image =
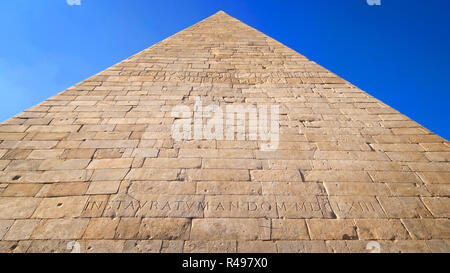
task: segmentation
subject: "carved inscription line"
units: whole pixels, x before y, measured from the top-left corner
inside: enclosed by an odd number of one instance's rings
[[[331,201],[328,199],[322,199],[316,198],[316,200],[299,200],[294,202],[276,201],[209,201],[164,200],[139,200],[135,199],[131,200],[111,200],[106,204],[106,208],[114,211],[125,210],[129,210],[137,212],[141,212],[145,210],[152,211],[178,211],[182,210],[193,211],[245,211],[249,212],[264,211],[269,212],[274,210],[279,211],[317,212],[324,211],[333,213],[335,212],[350,213],[355,212],[364,213],[377,212],[377,206],[370,201],[361,200],[353,201]],[[99,209],[103,206],[104,201],[89,201],[85,206],[84,211]]]

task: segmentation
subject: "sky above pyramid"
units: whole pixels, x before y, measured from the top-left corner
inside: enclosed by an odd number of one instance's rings
[[[0,30],[9,40],[0,45],[0,88],[2,94],[0,120],[5,120],[88,77],[203,19],[221,9],[290,47],[347,80],[445,138],[450,139],[449,112],[450,91],[447,82],[449,70],[450,53],[446,49],[450,47],[450,38],[446,35],[440,35],[440,29],[448,29],[450,22],[446,13],[450,3],[434,0],[421,3],[415,1],[407,4],[403,1],[381,1],[381,6],[369,6],[365,0],[345,1],[306,1],[299,3],[280,5],[275,1],[189,1],[175,1],[169,5],[164,1],[148,3],[138,0],[124,1],[103,1],[81,0],[78,6],[76,1],[35,1],[19,0],[2,4],[0,8]]]

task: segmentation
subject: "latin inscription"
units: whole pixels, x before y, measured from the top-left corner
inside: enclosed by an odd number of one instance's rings
[[[204,200],[203,198],[184,198],[158,196],[151,199],[119,198],[110,200],[106,205],[105,211],[108,216],[168,216],[191,217],[259,217],[265,216],[270,217],[284,216],[289,217],[305,217],[322,216],[326,218],[335,218],[337,214],[341,218],[351,217],[357,215],[373,215],[379,217],[384,215],[379,204],[371,199],[365,200],[331,200],[324,196],[317,196],[310,198],[287,198],[287,200],[273,200],[276,198],[268,198],[264,201],[264,197],[254,198],[246,201],[244,196],[239,200],[229,200],[229,198],[222,198]],[[104,205],[103,201],[90,201],[85,206],[84,211],[96,210],[100,208]]]

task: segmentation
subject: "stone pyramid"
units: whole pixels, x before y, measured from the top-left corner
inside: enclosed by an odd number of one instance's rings
[[[217,13],[0,124],[0,252],[364,252],[450,252],[450,193],[449,142],[310,60],[223,12]],[[268,141],[245,134],[231,138],[208,138],[204,136],[179,139],[173,137],[173,125],[201,111],[194,105],[201,99],[204,116],[207,105],[253,107],[278,105],[278,142],[275,150],[260,149]],[[183,118],[174,115],[174,107],[181,106],[185,109]]]

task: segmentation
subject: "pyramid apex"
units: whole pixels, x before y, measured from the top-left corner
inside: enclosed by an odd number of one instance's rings
[[[213,15],[229,15],[223,11],[224,10],[220,10]]]

